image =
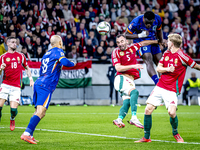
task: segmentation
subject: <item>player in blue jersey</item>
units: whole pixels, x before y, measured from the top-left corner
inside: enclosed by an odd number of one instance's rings
[[[144,15],[141,15],[133,19],[129,25],[126,32],[126,38],[129,39],[133,39],[133,42],[136,43],[146,40],[154,40],[158,39],[159,44],[162,44],[163,42],[162,24],[160,16],[159,16],[151,11],[147,11]],[[155,70],[153,66],[153,62],[157,65],[162,56],[162,54],[160,48],[158,44],[154,44],[154,45],[143,46],[137,51],[140,56],[144,61],[147,67],[147,71],[150,77],[151,77],[156,85],[159,79]]]
[[[71,67],[75,66],[76,65],[72,62],[71,62],[65,57],[64,52],[62,49],[63,43],[61,37],[57,35],[53,35],[50,40],[52,48],[48,51],[46,52],[41,61],[40,74],[39,78],[36,81],[34,85],[34,89],[33,100],[35,107],[35,111],[32,117],[31,118],[29,123],[25,131],[21,136],[21,139],[29,143],[33,144],[37,144],[36,141],[33,136],[33,133],[36,127],[40,121],[45,115],[46,111],[48,108],[51,98],[51,96],[56,87],[57,84],[60,76],[62,66]]]

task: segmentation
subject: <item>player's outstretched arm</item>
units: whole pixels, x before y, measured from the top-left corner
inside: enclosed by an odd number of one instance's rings
[[[33,86],[34,84],[33,78],[32,77],[30,68],[27,66],[25,68],[27,75],[29,78],[30,82],[30,86]]]
[[[200,71],[200,65],[196,64],[194,67],[195,69]]]
[[[129,65],[125,66],[120,64],[116,64],[115,67],[115,68],[117,71],[118,72],[122,72],[132,69],[143,69],[143,66],[139,64],[131,65]]]
[[[145,30],[144,29],[141,33],[137,34],[130,34],[127,30],[125,33],[126,38],[129,39],[142,38],[146,38],[149,34],[149,32]]]
[[[76,63],[69,61],[67,58],[63,57],[60,61],[62,65],[66,66],[67,67],[72,67],[76,65]]]
[[[139,43],[143,46],[145,46],[153,44],[158,44],[158,40],[144,40],[146,41],[142,41]]]
[[[1,75],[3,70],[5,69],[6,65],[5,63],[2,63],[0,69],[0,75]]]
[[[157,72],[161,73],[170,72],[174,72],[175,68],[174,66],[167,67],[163,67],[163,64],[159,63],[156,70],[157,70]]]

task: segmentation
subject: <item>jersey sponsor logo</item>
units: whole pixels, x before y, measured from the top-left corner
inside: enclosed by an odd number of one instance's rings
[[[14,57],[12,60],[16,60]]]
[[[20,59],[21,58],[17,57],[17,60],[20,61]]]
[[[173,62],[173,58],[169,61],[172,62]]]
[[[167,55],[165,58],[165,61],[168,61],[169,59],[169,57]]]
[[[132,29],[133,23],[132,22],[129,26],[129,29]]]
[[[157,25],[155,25],[154,27],[153,25],[153,29],[152,27],[153,31],[156,31]]]
[[[64,53],[62,52],[59,53],[61,54],[59,55],[64,56]]]
[[[51,54],[51,51],[48,51],[48,53],[47,51],[45,55],[47,55]]]
[[[10,60],[10,58],[6,58],[6,61],[9,62]]]
[[[130,53],[128,52],[127,50],[126,54]]]
[[[120,56],[124,56],[124,52],[120,52]]]

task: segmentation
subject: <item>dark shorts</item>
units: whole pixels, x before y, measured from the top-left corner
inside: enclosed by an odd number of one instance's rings
[[[138,53],[140,57],[145,53],[151,53],[153,55],[160,53],[161,53],[161,51],[159,45],[147,45],[149,46],[144,46],[140,48],[137,52]]]

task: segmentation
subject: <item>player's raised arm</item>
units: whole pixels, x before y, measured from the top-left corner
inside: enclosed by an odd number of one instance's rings
[[[194,69],[199,70],[200,72],[200,65],[196,64],[194,67]]]
[[[156,70],[157,70],[157,72],[161,73],[170,72],[174,72],[175,68],[174,66],[167,67],[163,67],[163,64],[159,63]]]
[[[115,68],[117,71],[118,72],[122,72],[132,69],[143,69],[143,66],[141,64],[129,65],[125,65],[117,64],[116,63]]]
[[[141,45],[141,46],[145,46],[153,44],[158,44],[158,40],[147,40],[139,42]]]
[[[137,34],[130,33],[128,29],[127,30],[125,33],[126,39],[131,39],[140,38],[144,38],[148,36],[149,34],[149,32],[145,30],[144,29],[141,33]]]

